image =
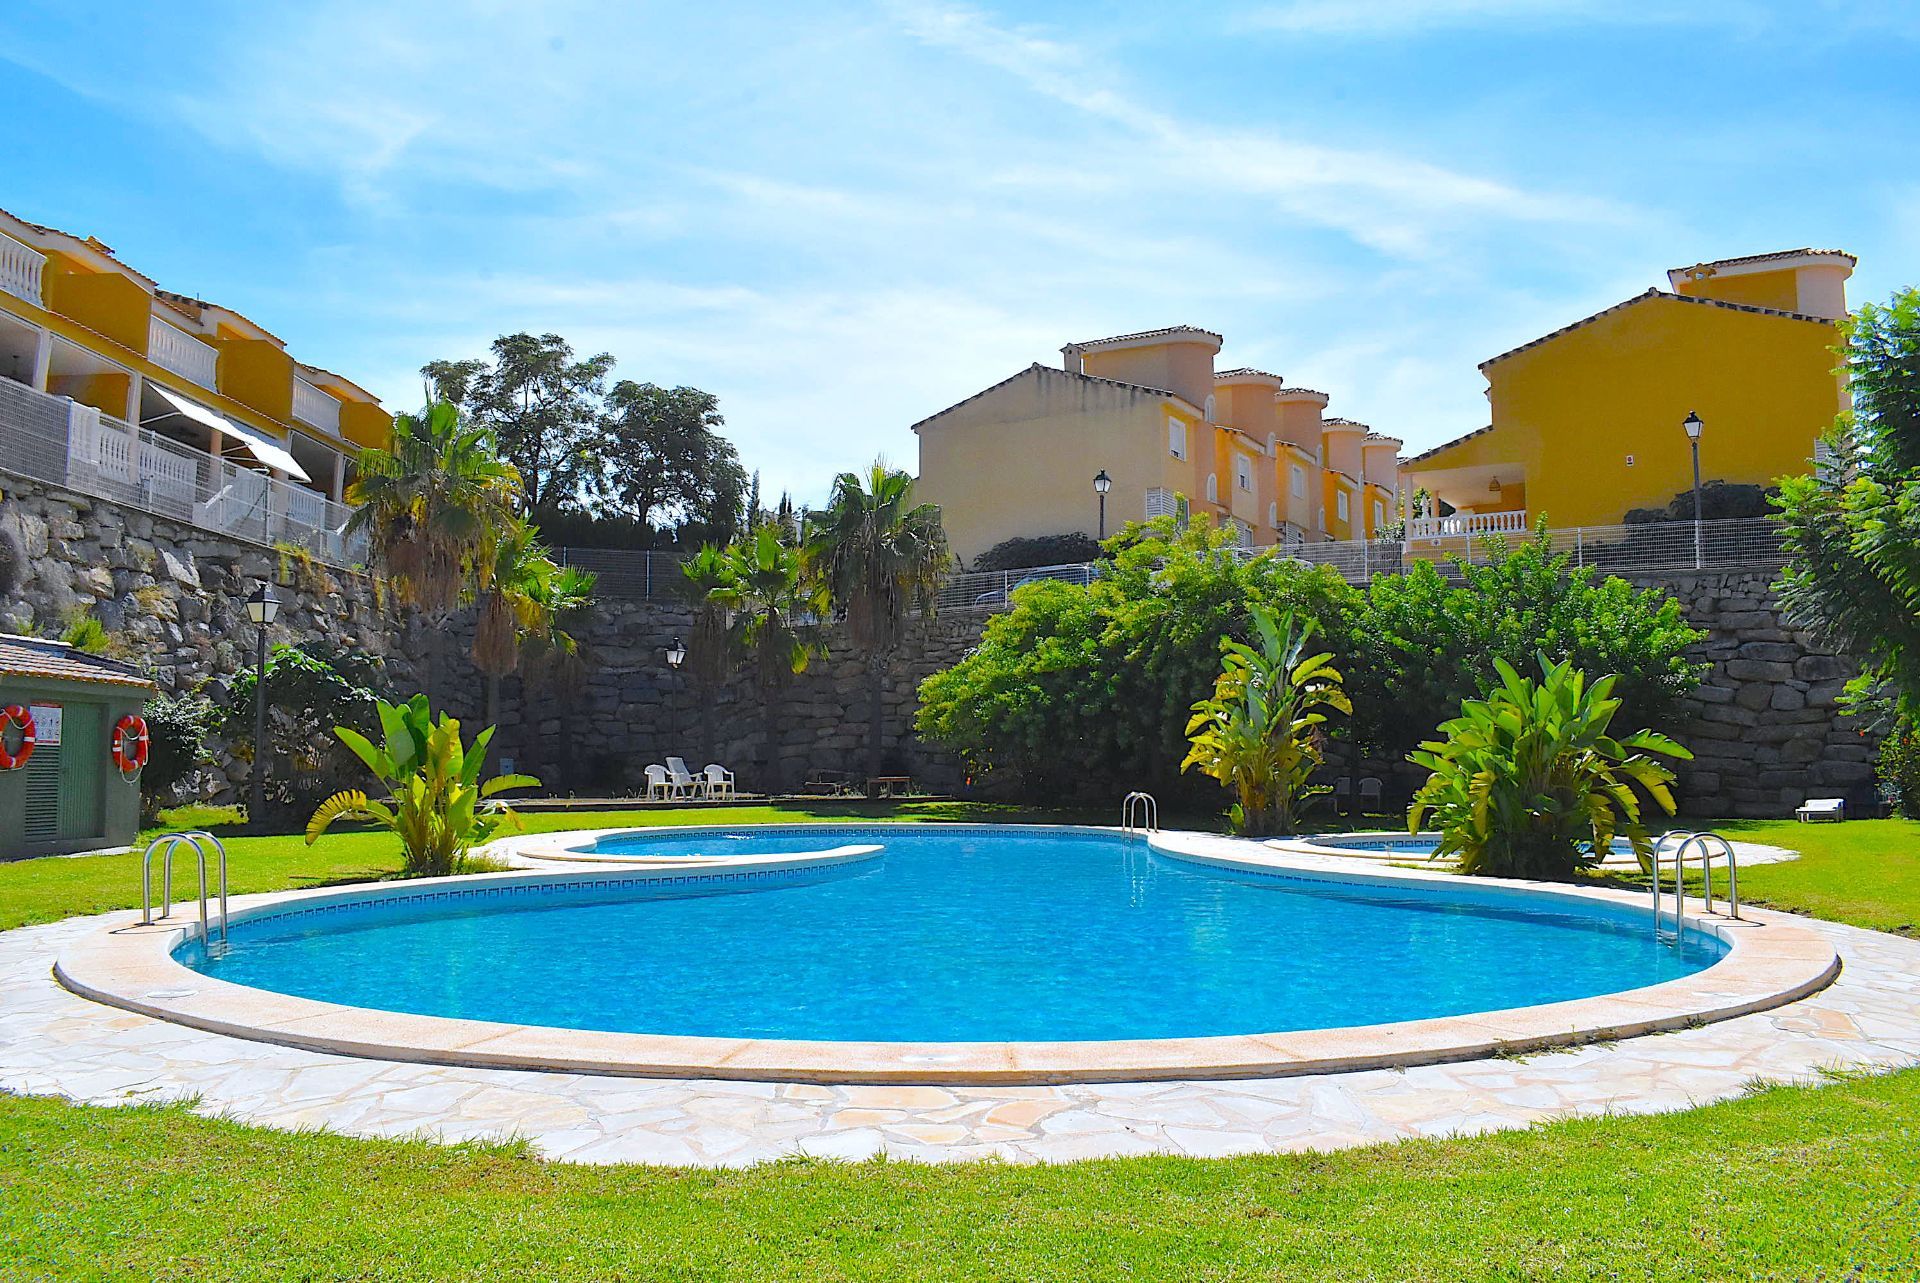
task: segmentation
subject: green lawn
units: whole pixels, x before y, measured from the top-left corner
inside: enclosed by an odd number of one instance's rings
[[[197,1118],[181,1109],[97,1110],[17,1097],[0,1101],[0,1279],[174,1279],[1328,1279],[1737,1278],[1882,1280],[1920,1278],[1920,1071],[1780,1090],[1678,1115],[1576,1121],[1480,1138],[1381,1146],[1329,1155],[1218,1160],[1139,1159],[1047,1166],[783,1163],[737,1172],[547,1164],[516,1150],[292,1135]],[[1723,823],[1729,835],[1804,848],[1805,860],[1747,871],[1748,899],[1909,932],[1920,915],[1920,825],[1888,821],[1821,827]],[[13,925],[127,904],[137,898],[137,868],[128,856],[0,864],[0,924]],[[295,838],[238,838],[233,844],[236,891],[381,875],[395,863],[387,838],[341,833],[309,850]],[[843,807],[529,816],[535,828],[843,817]],[[904,819],[1054,818],[907,802],[891,812]]]

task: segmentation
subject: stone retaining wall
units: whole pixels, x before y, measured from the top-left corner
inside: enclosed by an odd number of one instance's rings
[[[275,579],[284,602],[274,640],[322,638],[384,658],[395,690],[418,689],[425,641],[372,580],[46,485],[0,476],[0,630],[50,634],[81,609],[94,612],[167,691],[208,685],[217,698],[228,679],[251,663],[252,633],[243,600],[262,577]],[[697,766],[714,759],[735,767],[743,789],[798,785],[817,769],[863,773],[868,691],[864,659],[830,630],[829,653],[779,694],[770,747],[760,690],[742,674],[707,692],[664,662],[668,642],[691,632],[689,613],[667,602],[603,602],[582,639],[592,661],[581,689],[570,692],[516,676],[503,683],[498,744],[519,768],[545,775],[556,791],[587,794],[640,787],[644,765],[676,752]],[[1709,636],[1698,651],[1712,666],[1678,735],[1697,755],[1680,769],[1684,808],[1692,815],[1783,816],[1809,796],[1844,795],[1863,803],[1873,798],[1872,741],[1835,703],[1854,668],[1781,621],[1765,570],[1641,578],[1674,593]],[[885,768],[942,791],[962,786],[963,771],[953,755],[920,744],[911,731],[918,680],[957,661],[978,639],[987,616],[967,611],[915,622],[889,666],[883,701]],[[465,657],[470,635],[458,620],[442,641],[436,696],[462,718],[479,718],[485,688]],[[203,783],[210,796],[227,798],[244,770],[223,757]]]

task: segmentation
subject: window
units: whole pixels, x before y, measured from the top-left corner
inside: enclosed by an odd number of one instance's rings
[[[1241,491],[1251,493],[1254,487],[1253,466],[1250,456],[1236,454],[1235,461],[1236,487]]]
[[[1218,503],[1218,483],[1217,474],[1209,473],[1206,478],[1205,491],[1207,501],[1211,503]]]
[[[1322,504],[1317,507],[1317,520],[1318,528],[1322,533],[1328,530],[1326,507]]]
[[[1273,457],[1277,455],[1277,434],[1270,433],[1267,439],[1266,446],[1268,456]]]
[[[1254,543],[1252,526],[1235,518],[1230,520],[1235,533],[1237,547],[1242,548],[1252,548]]]
[[[1173,457],[1184,460],[1187,458],[1187,436],[1186,425],[1178,418],[1169,418],[1168,425],[1169,452]]]
[[[1148,520],[1158,517],[1178,515],[1175,498],[1172,492],[1163,488],[1155,487],[1146,491],[1145,515]]]
[[[1336,506],[1338,519],[1345,521],[1350,519],[1350,509],[1349,496],[1345,489],[1341,489],[1336,492]]]
[[[1291,467],[1291,495],[1296,498],[1305,498],[1307,493],[1306,486],[1306,472],[1303,466],[1296,464]]]
[[[1209,422],[1216,422],[1216,397],[1210,394],[1204,401],[1204,417]]]
[[[1376,532],[1386,527],[1386,520],[1384,502],[1376,499],[1373,506],[1373,528]]]
[[[1277,502],[1270,502],[1268,512],[1268,525],[1277,530],[1280,526],[1279,506]]]

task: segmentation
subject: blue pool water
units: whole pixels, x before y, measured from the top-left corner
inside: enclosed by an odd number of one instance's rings
[[[225,980],[337,1003],[445,1016],[629,1032],[846,1040],[1086,1040],[1214,1035],[1362,1024],[1533,1004],[1623,990],[1680,976],[1712,964],[1725,946],[1700,936],[1679,947],[1657,943],[1645,917],[1626,910],[1512,901],[1468,885],[1417,893],[1227,873],[1147,853],[1138,841],[1092,831],[835,827],[808,835],[756,835],[744,847],[791,851],[875,841],[885,847],[879,859],[766,880],[647,889],[634,883],[457,895],[238,921],[226,957],[181,959]]]

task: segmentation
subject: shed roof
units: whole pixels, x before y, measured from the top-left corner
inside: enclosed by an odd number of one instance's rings
[[[18,676],[119,686],[150,690],[155,689],[154,683],[129,665],[77,650],[62,641],[0,633],[0,678]]]

